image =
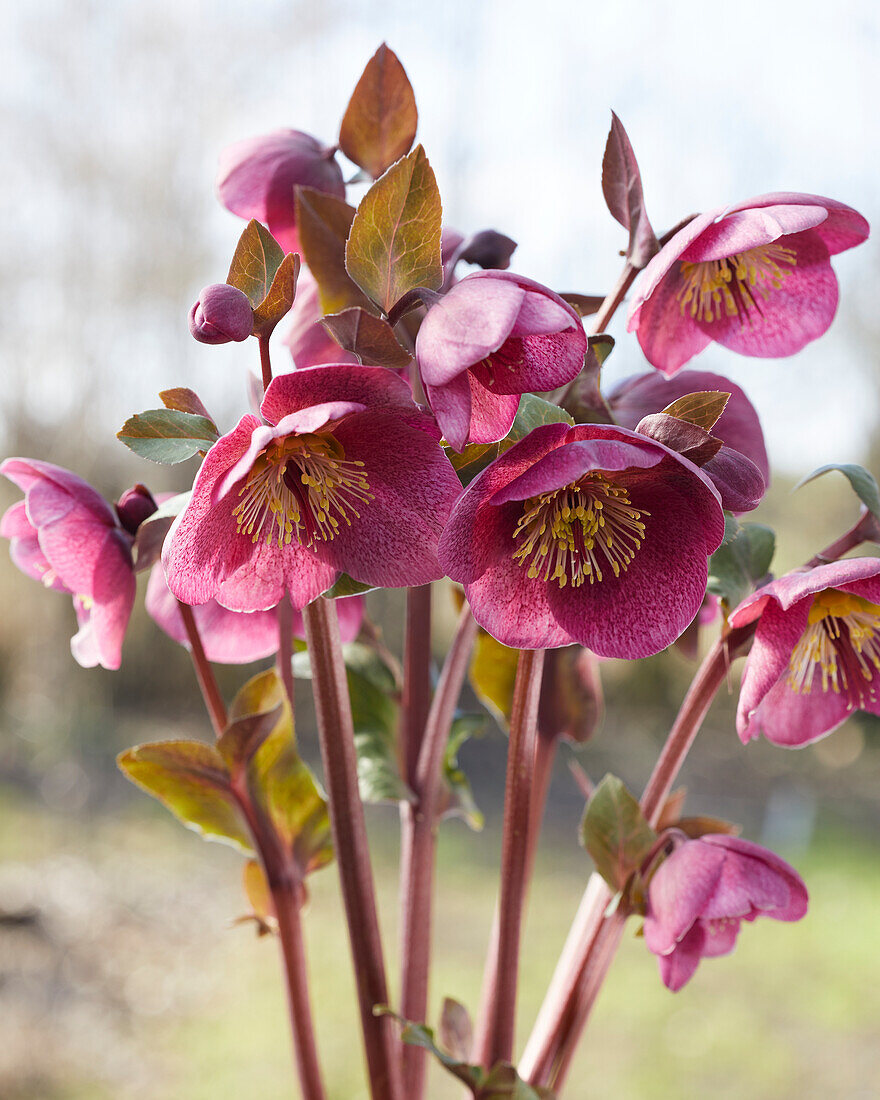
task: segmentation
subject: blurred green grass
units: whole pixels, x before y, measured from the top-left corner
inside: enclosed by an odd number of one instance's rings
[[[200,841],[145,804],[114,818],[83,820],[56,817],[5,794],[0,813],[0,900],[19,871],[18,899],[42,912],[49,945],[44,964],[22,974],[26,931],[1,958],[0,1010],[11,1026],[0,1062],[0,1094],[18,1100],[241,1100],[283,1100],[296,1095],[275,942],[229,922],[245,910],[236,853]],[[794,860],[811,888],[811,913],[797,926],[765,920],[745,927],[734,956],[705,962],[686,989],[674,996],[661,986],[655,963],[638,937],[628,933],[585,1037],[564,1095],[574,1100],[593,1098],[756,1097],[777,1100],[811,1097],[872,1097],[880,1079],[880,954],[877,950],[877,914],[880,910],[880,851],[876,844],[825,824],[807,853]],[[446,994],[476,1009],[496,885],[498,836],[473,834],[450,822],[440,836],[432,1013]],[[356,1009],[335,870],[313,875],[306,927],[318,1037],[330,1098],[364,1099]],[[590,869],[572,834],[556,832],[544,838],[525,934],[518,1036],[524,1042]],[[393,810],[370,814],[379,896],[393,990],[395,986],[396,819]],[[434,1100],[461,1098],[457,1083],[432,1068],[429,1095]],[[45,1039],[20,1050],[18,1068],[9,1046],[37,1032]],[[54,983],[51,997],[33,997],[39,976]],[[82,1017],[83,1000],[92,1006],[103,997],[107,1005]],[[30,1028],[21,1025],[22,1001],[28,1004]]]

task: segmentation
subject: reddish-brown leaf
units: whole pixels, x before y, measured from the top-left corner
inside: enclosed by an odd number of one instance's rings
[[[375,179],[410,149],[416,134],[418,115],[413,90],[403,67],[394,52],[383,43],[368,63],[352,95],[341,124],[339,142],[342,152],[351,160],[369,173]]]
[[[356,306],[322,318],[322,324],[341,347],[357,355],[362,364],[398,368],[406,366],[411,362],[411,356],[398,342],[389,323]]]
[[[612,123],[606,145],[602,169],[602,187],[607,206],[613,217],[630,232],[627,258],[634,267],[642,269],[660,248],[646,213],[640,173],[633,149],[625,130],[617,116],[612,111]]]
[[[300,266],[299,254],[289,253],[284,258],[276,271],[267,295],[254,310],[254,336],[268,337],[282,318],[287,314],[293,305]]]
[[[296,220],[303,256],[318,285],[323,313],[333,313],[351,306],[366,306],[369,302],[352,280],[346,270],[345,261],[346,242],[356,211],[342,200],[312,188],[298,187],[295,194]]]

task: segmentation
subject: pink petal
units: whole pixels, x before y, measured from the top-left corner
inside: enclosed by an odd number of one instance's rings
[[[852,208],[835,200],[810,194],[781,192],[768,194],[746,200],[731,207],[731,211],[736,211],[769,206],[774,207],[789,204],[798,206],[809,205],[818,205],[826,210],[827,217],[816,230],[824,241],[829,251],[833,255],[862,243],[869,236],[869,225],[865,218]]]
[[[83,521],[88,515],[94,522],[109,526],[117,526],[116,517],[111,506],[86,482],[71,472],[49,463],[31,459],[11,458],[0,464],[0,473],[11,480],[28,495],[28,514],[31,521],[37,527],[63,519],[74,507]],[[33,506],[30,502],[32,491],[39,486],[41,490]]]
[[[485,360],[472,367],[471,372],[485,387],[499,394],[521,394],[527,392],[545,392],[572,381],[582,368],[588,341],[580,325],[556,333],[523,337],[512,337],[505,342]]]
[[[651,365],[669,376],[676,374],[686,362],[705,348],[713,338],[701,329],[691,317],[687,309],[683,311],[678,296],[684,287],[680,267],[676,267],[668,272],[650,296],[644,300],[637,314],[633,311],[628,329],[635,329],[640,346]]]
[[[726,955],[734,950],[741,925],[739,920],[729,918],[720,920],[713,920],[703,919],[699,922],[704,934],[701,950],[702,957],[718,957]]]
[[[464,278],[427,312],[416,339],[416,357],[421,375],[426,385],[435,386],[443,385],[500,347],[508,337],[522,307],[526,294],[514,281],[497,278],[486,278],[484,273],[475,273]]]
[[[774,242],[783,236],[797,233],[814,228],[826,220],[827,214],[823,207],[804,205],[777,205],[768,207],[732,212],[706,228],[680,255],[680,260],[688,262],[704,262],[723,258]]]
[[[803,234],[786,238],[784,245],[797,250],[797,265],[791,268],[778,289],[771,288],[766,301],[755,293],[756,307],[746,315],[723,316],[713,321],[695,321],[703,333],[731,350],[750,356],[775,358],[792,355],[825,332],[833,320],[838,300],[838,284],[829,261],[828,250],[816,232],[809,231]]]
[[[723,851],[691,841],[683,843],[668,856],[651,878],[648,890],[648,913],[644,929],[646,945],[655,954],[667,954],[683,938],[702,914],[720,879],[726,856]]]
[[[704,953],[705,941],[705,932],[701,924],[696,924],[672,952],[666,955],[657,956],[662,981],[670,991],[677,992],[688,982],[695,972]]]
[[[374,499],[357,508],[362,517],[352,519],[350,528],[343,524],[327,551],[339,568],[364,583],[390,587],[419,585],[443,576],[436,555],[438,539],[461,491],[459,480],[443,451],[423,432],[408,425],[392,410],[372,410],[351,416],[339,424],[334,434],[344,448],[346,460],[364,462],[364,472]]]
[[[762,603],[754,605],[763,609],[753,643],[745,664],[737,711],[737,731],[744,744],[760,735],[759,725],[754,719],[754,713],[778,679],[787,679],[791,654],[807,625],[809,601],[805,600],[789,612],[782,611],[775,602],[764,597]],[[743,616],[740,614],[735,625],[742,625]]]
[[[464,450],[469,438],[472,406],[470,373],[464,372],[442,386],[425,385],[426,395],[443,436],[449,445],[458,452]],[[490,417],[486,430],[491,434],[493,423]]]
[[[520,403],[521,393],[509,395],[491,391],[481,384],[471,371],[466,376],[470,391],[470,419],[467,441],[476,444],[492,443],[504,438],[512,428]]]
[[[267,390],[261,408],[262,415],[270,424],[277,424],[285,417],[301,410],[331,402],[353,402],[368,407],[382,406],[413,407],[412,393],[407,382],[394,372],[383,367],[367,367],[356,364],[338,363],[299,370],[274,378]]]
[[[737,627],[753,620],[755,616],[751,609],[757,602],[769,597],[776,601],[782,609],[786,610],[804,598],[830,588],[840,588],[849,592],[854,584],[880,576],[880,558],[874,557],[844,559],[810,569],[800,570],[789,573],[764,586],[741,603],[730,615],[731,625]]]

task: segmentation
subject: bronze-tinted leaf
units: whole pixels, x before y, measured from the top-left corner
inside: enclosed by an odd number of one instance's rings
[[[354,208],[335,196],[307,187],[297,187],[295,191],[296,222],[304,260],[318,284],[321,306],[324,313],[334,313],[351,306],[368,306],[368,300],[352,280],[345,268],[345,246],[355,214]]]
[[[159,396],[165,408],[200,416],[214,423],[213,419],[197,394],[192,390],[186,387],[180,387],[160,391]]]
[[[592,296],[574,292],[560,292],[560,296],[570,305],[573,307],[580,317],[590,316],[597,313],[605,299],[604,296]]]
[[[602,189],[609,210],[615,219],[629,231],[630,235],[627,258],[636,269],[642,269],[659,249],[659,245],[646,213],[639,168],[630,142],[622,123],[612,111],[612,123],[606,145],[602,168]]]
[[[504,646],[486,631],[480,630],[475,641],[468,674],[469,681],[481,703],[489,710],[501,726],[506,729],[510,718],[514,685],[519,654],[519,650]]]
[[[230,778],[223,759],[215,746],[199,741],[182,740],[152,743],[134,747],[120,754],[117,761],[120,768],[130,779],[160,801],[188,827],[200,833],[206,838],[228,843],[246,852],[251,852],[251,840],[245,821],[230,787]]]
[[[242,233],[235,251],[226,280],[228,284],[242,290],[255,310],[269,294],[274,277],[284,258],[284,252],[270,232],[259,221],[251,220]]]
[[[719,452],[722,447],[722,440],[714,436],[707,430],[694,423],[666,413],[655,413],[644,417],[637,425],[635,430],[639,433],[653,439],[687,458],[696,465],[703,466]]]
[[[441,200],[434,173],[421,146],[417,146],[412,152],[392,166],[369,190],[359,205],[346,246],[345,261],[348,272],[361,289],[387,313],[406,292],[417,287],[439,290],[443,280],[441,257]]]
[[[399,343],[390,324],[383,319],[375,316],[358,307],[353,307],[322,318],[322,324],[341,347],[357,355],[362,364],[398,368],[406,367],[411,361],[411,356]]]
[[[719,391],[701,391],[682,396],[661,411],[666,414],[695,425],[709,432],[723,413],[730,397],[730,393]]]
[[[177,515],[185,508],[191,497],[191,490],[185,493],[179,494],[160,504],[156,511],[140,524],[136,533],[134,546],[135,556],[135,572],[141,572],[149,568],[159,560],[164,540]]]
[[[647,855],[656,840],[656,834],[642,814],[638,801],[629,792],[619,778],[607,774],[596,789],[586,809],[582,825],[582,840],[598,871],[613,890],[622,890],[632,872],[636,870]]]
[[[300,258],[298,254],[289,253],[285,256],[275,273],[269,290],[266,296],[254,310],[254,336],[268,337],[282,318],[287,314],[293,305],[300,266]]]
[[[416,133],[418,116],[414,94],[406,73],[396,54],[383,43],[369,61],[355,88],[341,124],[339,142],[342,152],[353,162],[367,171],[375,179],[410,149]]]

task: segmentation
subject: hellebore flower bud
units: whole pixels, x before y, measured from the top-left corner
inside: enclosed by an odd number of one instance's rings
[[[142,483],[138,483],[122,494],[115,506],[117,515],[123,528],[132,535],[136,534],[139,527],[145,520],[157,510],[157,504],[149,490]]]
[[[253,311],[247,296],[236,288],[224,283],[211,285],[203,289],[191,310],[189,323],[192,336],[201,343],[218,344],[234,341],[239,342],[248,338],[253,332]]]

